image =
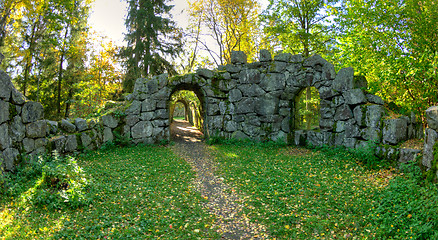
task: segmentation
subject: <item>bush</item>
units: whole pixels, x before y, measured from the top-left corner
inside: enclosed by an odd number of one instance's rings
[[[90,183],[82,169],[73,157],[68,156],[64,157],[60,156],[55,152],[52,156],[40,156],[36,159],[29,158],[20,165],[15,173],[8,173],[3,176],[4,186],[4,193],[8,196],[22,196],[25,204],[29,204],[36,207],[46,207],[50,209],[77,208],[86,205],[92,200],[88,195],[88,191],[90,187]]]

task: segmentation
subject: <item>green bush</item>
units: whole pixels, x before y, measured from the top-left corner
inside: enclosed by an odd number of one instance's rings
[[[15,173],[7,173],[2,177],[3,183],[3,193],[7,196],[11,197],[16,196],[21,196],[25,203],[37,207],[44,207],[52,209],[73,208],[78,208],[88,203],[92,200],[88,195],[88,191],[90,187],[90,183],[85,174],[74,158],[69,156],[63,157],[54,152],[52,156],[39,156],[37,159],[28,157],[17,169]]]

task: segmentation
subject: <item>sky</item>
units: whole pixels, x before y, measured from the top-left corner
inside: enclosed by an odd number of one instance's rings
[[[113,40],[119,45],[123,45],[124,34],[126,31],[124,23],[127,13],[127,5],[126,0],[96,0],[94,1],[89,21],[92,30],[96,31],[108,37]],[[184,11],[187,7],[187,0],[175,0],[170,3],[175,5],[172,11],[172,14],[180,27],[185,27],[188,22],[188,18]]]
[[[106,36],[113,40],[119,45],[124,45],[123,43],[125,28],[124,22],[127,14],[127,5],[126,0],[96,0],[93,4],[92,12],[89,21],[90,25],[93,30]],[[172,14],[176,23],[181,27],[185,28],[188,23],[188,17],[185,10],[187,7],[187,0],[175,0],[169,3],[176,6],[172,9]],[[260,0],[262,8],[267,5],[267,0]]]

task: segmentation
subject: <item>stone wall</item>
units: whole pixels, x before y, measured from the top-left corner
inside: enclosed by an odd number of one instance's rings
[[[4,71],[0,71],[0,166],[3,171],[12,171],[23,156],[36,156],[56,150],[60,153],[71,153],[80,151],[86,149],[95,149],[101,146],[105,142],[112,141],[115,135],[122,127],[122,123],[116,114],[109,114],[96,120],[75,119],[74,121],[64,120],[57,122],[44,119],[44,111],[43,107],[40,103],[29,101],[14,87],[9,76]],[[3,58],[0,53],[0,60]]]
[[[415,115],[405,116],[389,120],[381,98],[363,91],[368,86],[364,77],[355,77],[353,68],[345,68],[336,73],[333,65],[317,55],[305,59],[300,55],[280,54],[272,58],[268,51],[262,50],[260,54],[260,62],[247,63],[245,54],[241,52],[232,52],[232,64],[222,66],[215,70],[200,69],[194,74],[169,78],[165,74],[149,79],[137,79],[133,93],[127,98],[133,102],[126,113],[131,120],[124,132],[138,142],[152,143],[169,138],[169,100],[172,93],[179,90],[193,90],[201,101],[204,120],[205,135],[241,139],[285,141],[298,145],[309,143],[315,145],[345,146],[351,148],[361,148],[369,141],[374,141],[383,146],[379,152],[384,155],[400,155],[400,149],[393,147],[410,138],[422,138],[422,124],[416,121]],[[320,98],[320,127],[319,131],[294,130],[294,107],[296,95],[306,87],[314,87],[318,90]]]
[[[120,112],[110,113],[95,120],[78,119],[55,122],[43,119],[43,106],[38,103],[26,100],[21,93],[16,90],[7,74],[0,70],[0,159],[4,170],[12,170],[22,155],[36,155],[56,150],[61,153],[67,153],[97,148],[106,142],[114,141],[116,135],[130,138],[133,143],[156,143],[170,140],[170,109],[171,95],[180,90],[190,90],[195,92],[201,103],[199,111],[202,119],[204,133],[207,137],[216,136],[241,139],[285,141],[291,144],[301,145],[305,144],[339,146],[354,148],[364,147],[368,141],[374,141],[379,144],[378,153],[385,157],[409,161],[419,154],[418,150],[400,149],[398,145],[405,140],[412,138],[421,138],[423,134],[422,125],[416,121],[415,115],[403,116],[394,119],[388,118],[382,99],[365,91],[367,84],[365,78],[355,77],[353,68],[345,68],[336,73],[333,65],[317,55],[305,59],[300,55],[294,55],[283,53],[272,58],[268,51],[260,50],[260,62],[247,63],[244,52],[232,52],[232,63],[214,70],[198,69],[195,73],[170,78],[164,74],[148,79],[137,79],[134,90],[127,98],[126,104]],[[318,90],[320,98],[320,115],[319,130],[297,130],[294,125],[296,96],[307,87],[314,87]],[[428,132],[426,142],[438,136]]]
[[[434,106],[426,109],[426,115],[428,126],[425,132],[425,142],[423,152],[422,164],[425,168],[428,174],[427,175],[430,180],[438,179],[438,106]]]

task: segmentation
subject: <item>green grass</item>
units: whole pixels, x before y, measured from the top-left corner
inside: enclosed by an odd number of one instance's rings
[[[214,219],[201,207],[201,202],[206,200],[193,190],[191,183],[194,177],[194,173],[185,161],[175,156],[168,147],[136,147],[132,148],[118,148],[105,151],[90,153],[77,158],[78,165],[82,167],[91,182],[88,194],[92,197],[92,201],[86,206],[74,209],[70,208],[58,209],[32,205],[29,201],[23,201],[23,197],[33,191],[37,178],[26,179],[23,191],[15,191],[11,196],[3,197],[0,202],[0,238],[11,239],[154,239],[158,238],[167,239],[217,239],[217,234],[211,227]]]
[[[435,187],[422,186],[414,177],[401,174],[390,168],[375,170],[361,164],[352,153],[339,149],[326,150],[322,152],[305,150],[291,147],[281,148],[273,146],[247,145],[217,145],[212,147],[220,167],[219,172],[236,190],[248,196],[246,211],[252,220],[257,220],[265,224],[273,237],[280,239],[408,239],[436,239],[438,230],[438,194]]]
[[[251,142],[234,142],[209,146],[218,164],[217,175],[221,176],[232,186],[231,190],[246,196],[244,201],[246,214],[251,220],[265,224],[271,236],[277,239],[438,239],[438,191],[436,185],[424,183],[419,169],[413,164],[407,165],[400,171],[387,167],[380,169],[369,168],[369,162],[359,158],[368,156],[348,152],[342,149],[325,148],[320,151],[281,146],[277,144],[255,144]],[[8,188],[0,199],[0,239],[220,239],[214,228],[214,218],[201,206],[205,199],[194,189],[192,184],[195,174],[184,160],[174,155],[169,147],[138,146],[127,148],[115,148],[89,153],[76,157],[76,161],[67,161],[60,168],[56,162],[40,163],[30,163],[21,168],[16,175],[0,179]],[[64,203],[57,198],[51,197],[59,186],[49,184],[56,178],[72,180],[74,175],[85,187],[72,192]]]

